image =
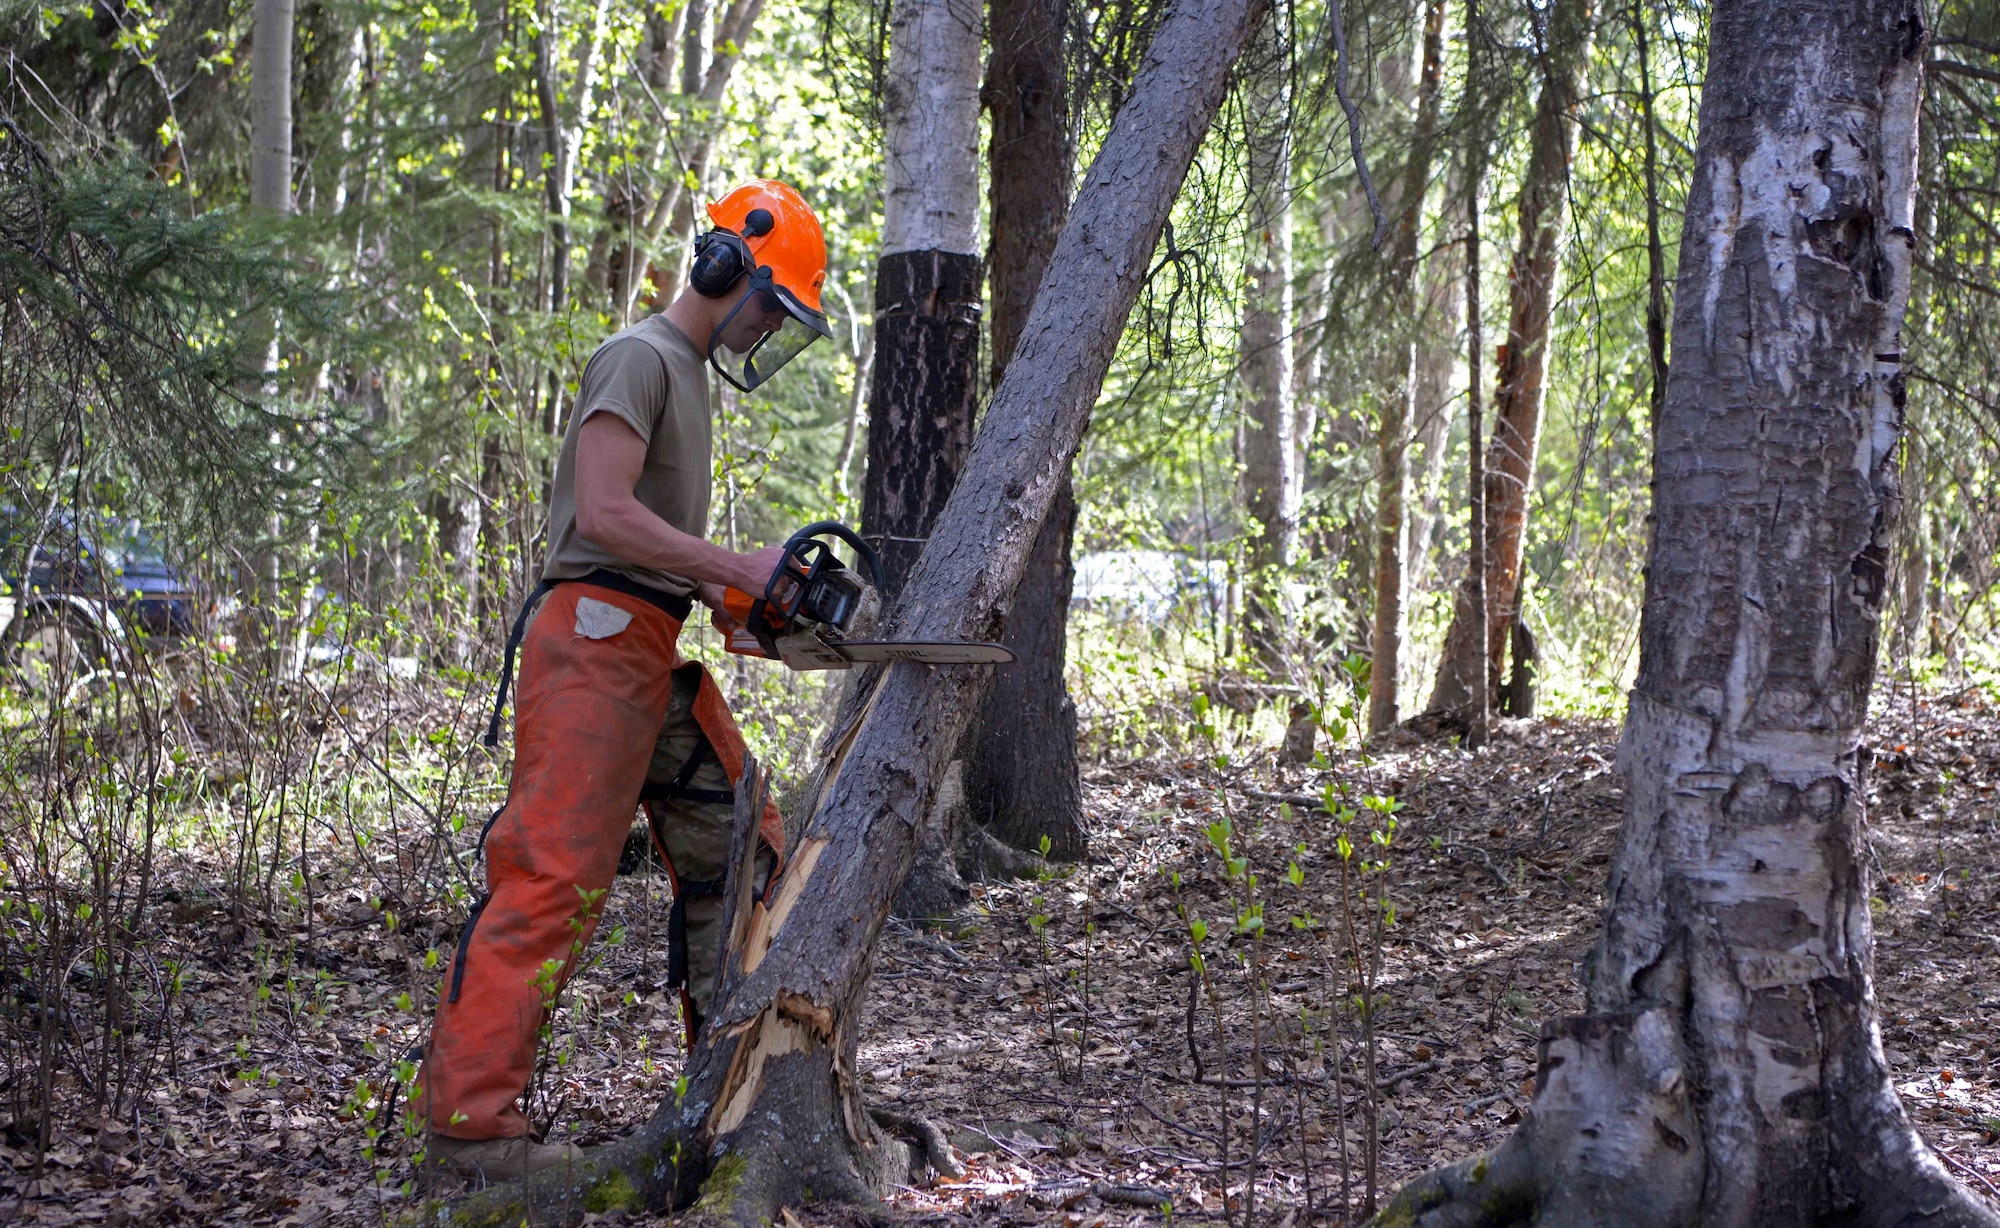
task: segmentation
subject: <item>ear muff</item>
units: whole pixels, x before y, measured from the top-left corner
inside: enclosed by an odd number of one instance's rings
[[[756,266],[742,237],[725,228],[717,228],[707,232],[698,239],[689,274],[689,283],[695,291],[705,297],[719,298],[730,292],[741,278]]]

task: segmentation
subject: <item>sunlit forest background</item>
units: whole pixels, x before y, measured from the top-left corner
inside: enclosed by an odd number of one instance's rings
[[[255,954],[260,1009],[308,1011],[331,976],[279,935],[313,930],[335,890],[388,929],[455,926],[478,887],[473,835],[506,788],[506,755],[479,747],[508,621],[536,580],[545,493],[583,363],[601,340],[668,301],[681,285],[701,203],[753,175],[795,183],[825,219],[834,332],[757,395],[719,388],[711,536],[738,549],[778,542],[803,522],[860,518],[882,217],[886,0],[297,0],[291,56],[293,132],[289,199],[276,208],[252,202],[253,4],[243,0],[0,0],[0,568],[9,590],[0,707],[0,996],[14,1013],[68,1011],[73,1027],[8,1028],[1,1095],[20,1147],[49,1146],[51,1113],[129,1112],[163,1073],[195,955],[152,939],[157,916],[193,917]],[[1468,555],[1466,276],[1467,148],[1484,150],[1477,222],[1485,363],[1500,367],[1536,117],[1565,28],[1581,28],[1570,156],[1555,169],[1560,225],[1541,418],[1526,503],[1520,618],[1534,640],[1533,695],[1513,698],[1515,715],[1615,717],[1635,668],[1654,412],[1701,86],[1708,10],[1687,0],[1484,0],[1489,62],[1469,81],[1461,10],[1441,19],[1433,82],[1423,73],[1428,3],[1294,0],[1282,7],[1290,342],[1300,496],[1296,548],[1271,577],[1241,495],[1247,162],[1269,102],[1234,88],[1188,179],[1078,456],[1068,668],[1086,768],[1211,751],[1227,762],[1269,761],[1301,702],[1320,714],[1324,747],[1361,744],[1375,608],[1384,407],[1407,406],[1402,717],[1424,713]],[[1908,431],[1881,689],[1936,692],[2000,686],[1994,587],[2000,582],[2000,7],[1941,0],[1922,113],[1919,266],[1907,331]],[[1063,42],[1076,177],[1088,166],[1165,10],[1160,0],[1071,0]],[[688,650],[718,664],[753,747],[788,780],[808,770],[835,691],[825,678],[729,659],[704,628]],[[1414,231],[1414,314],[1397,320],[1368,193]],[[170,575],[178,604],[105,623],[123,572]],[[1276,618],[1244,597],[1254,581],[1282,594]],[[406,998],[389,1011],[407,1032],[428,1010]],[[1418,146],[1427,150],[1413,203],[1401,184]],[[376,1086],[399,1077],[385,1040]],[[57,574],[60,601],[30,599]]]

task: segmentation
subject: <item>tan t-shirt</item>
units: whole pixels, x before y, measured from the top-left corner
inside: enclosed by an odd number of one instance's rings
[[[705,537],[711,490],[711,423],[704,355],[677,327],[656,313],[603,341],[587,363],[565,434],[552,489],[544,579],[575,579],[601,567],[617,571],[636,581],[674,595],[692,595],[697,585],[684,577],[627,563],[576,532],[576,449],[582,423],[598,412],[614,413],[649,443],[645,463],[633,493],[640,503],[676,529]]]

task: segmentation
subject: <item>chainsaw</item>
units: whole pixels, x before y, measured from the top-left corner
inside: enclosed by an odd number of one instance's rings
[[[844,638],[859,614],[876,604],[882,568],[878,553],[850,528],[828,520],[805,526],[786,542],[782,559],[759,597],[734,588],[725,589],[725,610],[739,624],[729,637],[726,650],[735,654],[780,660],[794,670],[848,669],[855,665],[907,661],[929,664],[1004,664],[1016,660],[1013,651],[996,643],[941,641],[882,641]],[[866,572],[866,582],[836,557],[828,536],[851,546],[857,566]]]

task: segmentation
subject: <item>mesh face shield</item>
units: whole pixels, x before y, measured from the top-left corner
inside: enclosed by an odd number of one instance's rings
[[[715,331],[709,347],[709,362],[734,387],[746,392],[756,389],[816,340],[831,335],[825,315],[801,304],[785,287],[772,285],[768,269],[761,269],[751,277],[751,287]],[[772,331],[762,333],[745,352],[738,353],[722,341],[740,314],[748,309],[770,317],[782,314],[782,322]]]

